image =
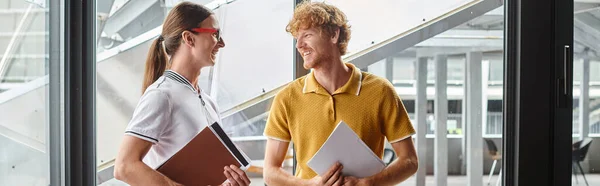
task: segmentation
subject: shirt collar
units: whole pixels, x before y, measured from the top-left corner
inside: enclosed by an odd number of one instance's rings
[[[362,84],[362,73],[359,68],[350,63],[345,63],[346,66],[350,68],[352,72],[348,82],[333,93],[333,95],[337,94],[346,93],[353,94],[358,96],[360,92]],[[309,93],[325,94],[327,95],[329,94],[318,82],[314,76],[314,72],[310,72],[306,77],[305,75],[303,91],[304,94]]]
[[[178,73],[174,71],[170,70],[166,70],[163,75],[164,76],[171,79],[176,81],[184,85],[194,92],[196,92],[195,88],[194,87],[187,79]]]

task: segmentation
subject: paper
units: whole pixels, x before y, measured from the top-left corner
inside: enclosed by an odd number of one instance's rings
[[[325,174],[336,162],[340,162],[343,165],[342,174],[346,176],[353,176],[359,178],[368,177],[380,172],[385,168],[385,163],[369,148],[347,124],[341,121],[336,127],[330,136],[317,152],[308,162],[308,166],[320,175]]]

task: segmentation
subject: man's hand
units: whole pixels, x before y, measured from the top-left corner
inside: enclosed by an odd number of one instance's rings
[[[322,176],[317,176],[310,180],[310,184],[312,185],[319,186],[334,186],[332,185],[341,186],[343,183],[343,177],[341,174],[341,172],[343,168],[343,167],[339,162],[335,164]]]
[[[346,177],[344,177],[344,181],[343,186],[369,186],[374,184],[370,183],[370,180],[363,178],[358,178],[350,176]]]
[[[232,165],[224,167],[224,175],[228,178],[226,179],[228,180],[221,185],[230,186],[246,186],[250,185],[250,181],[245,172],[240,169],[237,166]]]

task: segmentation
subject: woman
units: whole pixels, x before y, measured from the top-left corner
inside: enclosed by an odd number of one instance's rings
[[[145,74],[143,84],[143,94],[136,108],[132,118],[126,130],[115,164],[114,174],[116,179],[121,180],[131,185],[181,185],[154,170],[173,155],[195,136],[202,129],[213,122],[220,121],[216,106],[206,93],[199,89],[196,80],[200,73],[201,68],[214,65],[216,52],[225,45],[219,34],[219,25],[213,13],[204,6],[188,2],[182,2],[172,9],[164,22],[161,35],[152,44],[146,62]],[[237,167],[232,165],[216,171],[223,171],[228,180],[222,185],[249,185],[250,181],[244,172]]]

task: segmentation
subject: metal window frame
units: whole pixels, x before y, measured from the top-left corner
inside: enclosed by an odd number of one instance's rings
[[[96,12],[96,0],[64,0],[64,5],[59,7],[63,9],[59,12],[65,16],[58,18],[64,24],[60,24],[62,37],[59,41],[65,43],[58,48],[64,50],[64,65],[58,69],[64,73],[64,80],[62,88],[64,101],[60,103],[64,110],[64,128],[59,132],[64,132],[60,142],[64,143],[64,149],[60,149],[64,154],[64,162],[61,162],[64,167],[64,174],[59,178],[64,178],[64,182],[60,184],[69,186],[88,185],[96,185],[96,132],[95,128],[96,122],[95,104],[96,68],[96,52],[95,48],[96,44],[95,34]],[[58,181],[53,178],[53,185],[58,185]],[[54,67],[52,72],[57,72],[56,66]],[[55,94],[58,91],[53,89]],[[57,4],[53,2],[51,6]],[[56,34],[51,34],[54,38]],[[54,94],[52,98],[57,98]],[[53,170],[58,169],[53,166]],[[51,45],[56,46],[55,42]]]
[[[49,89],[47,102],[49,115],[48,130],[48,141],[47,152],[49,152],[49,167],[50,185],[55,186],[64,185],[65,176],[64,161],[64,136],[62,112],[63,92],[61,87],[64,79],[62,69],[64,57],[64,51],[62,49],[64,45],[64,35],[60,34],[64,32],[64,5],[64,0],[58,0],[56,1],[49,1],[49,17],[45,20],[49,31],[49,38],[46,51],[47,49],[49,56],[48,68],[49,70]]]
[[[571,171],[570,164],[572,133],[572,50],[566,50],[567,47],[573,48],[573,1],[515,0],[507,0],[505,6],[505,43],[504,102],[503,109],[504,113],[503,170],[503,181],[507,186],[518,185],[571,185]]]

